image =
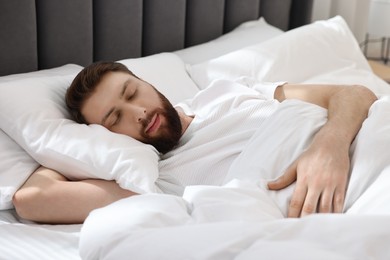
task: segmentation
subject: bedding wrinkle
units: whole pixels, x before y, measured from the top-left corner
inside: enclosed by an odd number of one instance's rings
[[[181,184],[181,188],[177,186],[177,190],[173,191],[163,191],[176,194],[186,186],[191,185],[221,185],[233,161],[241,152],[253,134],[278,107],[279,102],[267,99],[257,91],[242,83],[221,80],[214,83],[202,93],[198,94],[192,101],[191,106],[182,109],[188,113],[195,116],[192,122],[182,137],[177,148],[163,156],[159,163],[160,177],[169,176],[174,178]]]
[[[239,179],[253,182],[260,181],[264,183],[271,180],[275,179],[284,172],[309,145],[312,139],[317,132],[325,123],[327,119],[327,110],[318,106],[297,100],[286,100],[279,104],[278,108],[253,135],[244,149],[230,167],[224,183],[236,178]],[[291,197],[295,184],[279,191],[268,190],[265,185],[260,186],[271,197],[282,212],[286,216]]]
[[[351,212],[363,211],[368,213],[373,206],[369,206],[372,203],[377,205],[387,199],[387,192],[382,194],[381,199],[373,198],[373,194],[381,194],[380,191],[390,183],[386,180],[389,171],[390,159],[387,155],[387,151],[390,144],[390,96],[384,96],[380,98],[371,106],[368,117],[364,122],[362,128],[356,137],[351,148],[351,172],[344,210],[347,212]],[[386,212],[386,208],[375,207],[371,212]],[[371,203],[367,202],[367,198],[371,198]],[[377,192],[372,192],[377,188]]]

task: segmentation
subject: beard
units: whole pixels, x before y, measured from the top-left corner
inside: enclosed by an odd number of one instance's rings
[[[157,113],[163,116],[166,120],[166,124],[160,126],[160,133],[156,136],[151,136],[147,135],[144,131],[141,134],[144,140],[144,142],[153,146],[162,154],[164,154],[170,151],[175,148],[179,141],[181,137],[182,133],[182,127],[181,123],[180,118],[176,110],[165,96],[156,90],[159,96],[162,103],[162,108],[158,108],[150,113],[150,117]],[[150,122],[151,118],[148,118],[143,124],[145,129],[147,125]]]

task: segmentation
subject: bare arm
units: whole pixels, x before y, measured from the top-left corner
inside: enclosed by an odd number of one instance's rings
[[[82,223],[93,209],[105,206],[122,198],[128,197],[136,194],[130,191],[122,189],[114,181],[96,180],[95,179],[79,181],[69,181],[64,177],[55,171],[42,167],[35,171],[21,188],[15,194],[13,200],[17,213],[22,217],[34,221],[46,223],[67,223]]]
[[[280,101],[293,98],[313,103],[328,109],[328,121],[315,136],[309,148],[287,169],[283,175],[273,182],[268,183],[268,187],[273,190],[283,189],[296,181],[297,184],[290,202],[288,217],[295,217],[304,216],[316,212],[342,212],[350,165],[349,149],[352,142],[367,116],[369,108],[376,99],[375,95],[367,88],[359,86],[318,85],[314,86],[300,85],[285,85],[276,89],[275,98]]]

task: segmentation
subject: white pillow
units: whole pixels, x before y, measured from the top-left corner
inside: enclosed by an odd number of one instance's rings
[[[242,24],[230,32],[219,37],[209,42],[197,45],[181,50],[174,52],[187,64],[195,64],[209,60],[230,52],[267,40],[282,34],[283,31],[275,27],[268,24],[262,16],[260,19],[246,22]]]
[[[294,29],[274,38],[262,43],[255,45],[224,55],[212,60],[199,64],[188,66],[188,70],[192,78],[200,88],[204,88],[208,86],[212,80],[219,78],[230,79],[235,79],[241,76],[249,76],[265,82],[285,81],[293,83],[299,83],[307,81],[311,78],[325,74],[329,74],[339,70],[350,69],[371,72],[369,65],[353,35],[344,20],[339,16],[325,21],[321,21]],[[374,91],[381,92],[386,91],[382,83],[382,86],[371,86]],[[359,84],[351,78],[350,78],[350,84]]]
[[[39,167],[39,164],[28,154],[11,138],[0,129],[0,152],[1,150],[0,159],[0,210],[13,208],[12,198],[14,194],[23,184],[35,169]],[[63,66],[48,70],[43,70],[35,72],[19,74],[16,74],[0,77],[0,84],[3,83],[21,79],[58,75],[66,75],[80,71],[80,66],[71,64]]]
[[[127,136],[113,133],[98,125],[89,126],[78,124],[70,120],[64,101],[64,95],[67,88],[81,67],[77,71],[69,75],[33,77],[5,81],[0,83],[0,128],[10,136],[37,161],[44,166],[57,170],[70,179],[98,178],[117,181],[121,187],[141,193],[150,192],[158,192],[155,182],[158,177],[158,155],[155,149],[149,145],[143,144]],[[155,87],[163,86],[167,89],[174,90],[170,95],[174,98],[180,99],[188,96],[197,89],[186,73],[183,63],[173,54],[161,54],[139,59],[121,61],[134,68],[134,72],[147,81],[153,76]],[[183,92],[174,92],[178,89],[183,89]],[[156,69],[150,69],[153,63]]]
[[[5,76],[0,77],[0,83],[10,82],[11,81],[25,79],[38,78],[42,77],[57,76],[64,76],[73,75],[79,72],[82,68],[81,66],[74,64],[67,64],[62,66],[54,68],[36,71],[25,73],[13,74]]]
[[[0,200],[0,210],[8,209],[13,208],[12,198],[17,189],[23,184],[34,170],[39,166],[37,162],[33,159],[16,143],[2,131],[0,130]]]

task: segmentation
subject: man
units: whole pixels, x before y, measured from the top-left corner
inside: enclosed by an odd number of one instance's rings
[[[114,132],[127,135],[145,143],[151,144],[162,153],[162,166],[172,158],[182,158],[184,152],[206,145],[210,146],[226,137],[224,132],[229,132],[229,140],[236,142],[233,153],[225,154],[227,142],[220,142],[219,147],[222,152],[215,150],[212,166],[205,163],[199,165],[200,169],[191,168],[193,175],[184,176],[183,171],[174,172],[175,167],[171,167],[172,175],[183,184],[212,184],[219,183],[221,176],[215,180],[213,176],[225,171],[243,148],[236,145],[244,142],[242,133],[234,135],[235,131],[240,131],[241,124],[235,124],[215,135],[213,140],[198,140],[196,144],[190,144],[198,134],[199,124],[206,127],[217,123],[227,121],[230,115],[244,115],[242,125],[251,120],[252,128],[246,138],[255,130],[258,118],[245,115],[246,110],[264,114],[264,117],[271,116],[279,103],[286,99],[298,99],[315,104],[328,109],[328,121],[315,136],[311,144],[293,164],[278,179],[268,183],[269,189],[276,190],[283,189],[296,181],[296,186],[290,204],[288,216],[297,217],[317,212],[342,212],[350,165],[349,154],[350,145],[366,117],[370,106],[376,99],[375,95],[365,87],[327,85],[307,86],[281,83],[268,85],[250,82],[251,89],[239,83],[222,81],[215,86],[200,92],[190,105],[174,108],[164,96],[148,83],[137,77],[124,66],[118,63],[108,62],[101,62],[90,65],[77,75],[67,93],[66,102],[77,123],[100,124]],[[87,180],[70,182],[56,172],[42,167],[37,170],[14,196],[14,204],[17,211],[22,217],[40,222],[59,223],[82,223],[90,211],[125,197],[136,194],[122,189],[113,181],[97,180]],[[215,92],[216,87],[225,87],[226,94],[221,99]],[[209,118],[207,113],[202,110],[204,105],[211,107],[215,117]],[[190,167],[193,160],[189,156],[186,160]],[[193,111],[188,111],[187,107],[196,107]],[[201,176],[206,180],[201,180],[196,176]]]

